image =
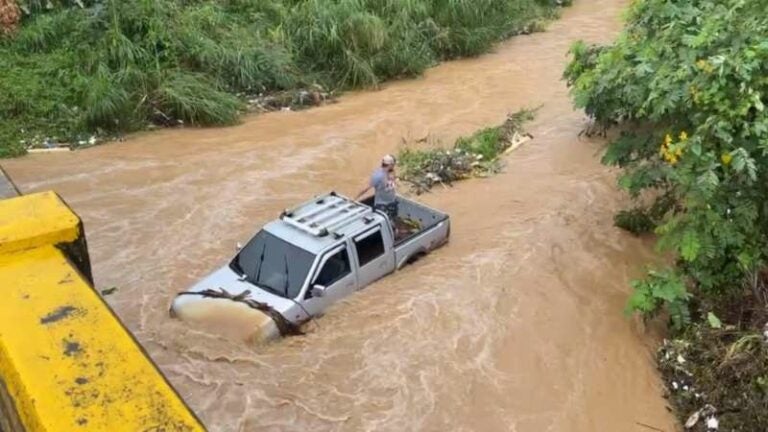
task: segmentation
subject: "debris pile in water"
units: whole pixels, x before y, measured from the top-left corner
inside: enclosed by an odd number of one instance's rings
[[[437,184],[450,185],[456,181],[472,177],[482,177],[498,172],[501,167],[498,156],[513,150],[533,137],[524,131],[523,125],[534,118],[535,110],[522,110],[508,116],[503,125],[484,129],[468,137],[459,138],[451,148],[445,148],[438,142],[424,148],[418,148],[408,145],[399,153],[399,163],[401,167],[401,179],[411,184],[411,188],[415,193],[420,194],[428,191]],[[418,143],[427,142],[426,138],[418,141]]]
[[[246,98],[250,112],[266,112],[282,110],[300,110],[315,106],[320,106],[335,100],[335,94],[326,90],[321,86],[316,84],[307,88],[297,89],[265,94],[260,94]]]
[[[665,340],[658,352],[657,360],[666,386],[666,396],[672,403],[688,431],[699,432],[728,431],[764,431],[768,422],[768,324],[768,310],[761,306],[754,310],[741,309],[733,312],[734,316],[722,322],[739,322],[739,325],[724,325],[719,318],[702,321],[672,340]]]
[[[105,138],[94,134],[89,137],[81,137],[81,139],[70,142],[60,141],[54,137],[46,137],[34,136],[28,139],[19,141],[19,144],[23,146],[27,152],[31,153],[40,152],[52,152],[67,151],[90,147],[103,142]]]

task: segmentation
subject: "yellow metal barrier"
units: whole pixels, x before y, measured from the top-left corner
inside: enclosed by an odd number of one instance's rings
[[[68,432],[73,431],[204,431],[203,427],[114,314],[90,284],[90,269],[80,220],[55,193],[42,193],[0,201],[0,429],[5,432],[28,431]]]

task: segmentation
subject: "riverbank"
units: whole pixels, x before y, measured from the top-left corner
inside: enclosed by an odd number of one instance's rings
[[[762,431],[768,423],[768,324],[768,311],[761,301],[750,295],[733,299],[730,305],[720,305],[714,319],[698,321],[666,341],[658,352],[657,359],[666,387],[666,393],[680,420],[691,432],[736,431]]]
[[[1,24],[8,30],[0,33],[0,155],[0,157],[17,156],[32,148],[87,147],[127,132],[160,126],[235,124],[246,111],[292,108],[321,104],[340,90],[374,87],[387,80],[415,76],[443,60],[474,56],[489,51],[498,40],[543,29],[543,22],[556,17],[560,0],[466,0],[446,2],[429,0],[345,1],[315,0],[297,3],[284,0],[243,0],[232,2],[161,0],[153,2],[91,0],[47,8],[38,2],[19,2],[25,12],[19,24]]]

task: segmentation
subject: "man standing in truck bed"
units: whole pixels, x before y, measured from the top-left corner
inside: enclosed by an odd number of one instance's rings
[[[367,186],[359,193],[355,200],[357,201],[372,188],[375,190],[374,201],[374,208],[385,212],[394,226],[398,212],[398,206],[396,193],[395,172],[396,158],[391,155],[385,155],[381,161],[381,167],[374,171]]]

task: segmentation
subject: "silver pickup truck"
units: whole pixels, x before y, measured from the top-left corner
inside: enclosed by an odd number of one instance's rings
[[[332,192],[285,211],[275,220],[265,225],[236,255],[230,262],[176,297],[171,306],[171,315],[186,321],[212,321],[237,315],[246,315],[238,321],[252,328],[249,338],[262,340],[300,332],[298,326],[321,313],[331,305],[447,242],[450,234],[450,221],[448,215],[403,197],[399,197],[399,212],[395,222],[371,207],[372,201],[357,202]]]

